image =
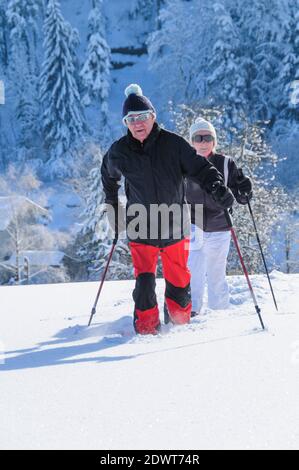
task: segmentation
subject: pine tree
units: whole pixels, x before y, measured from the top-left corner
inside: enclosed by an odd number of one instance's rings
[[[299,170],[298,157],[299,125],[299,19],[298,0],[287,0],[284,3],[284,13],[281,31],[281,59],[277,73],[276,86],[272,92],[272,100],[275,100],[275,106],[276,110],[272,133],[271,134],[272,140],[278,151],[284,158],[280,165],[280,181],[290,188],[294,188],[298,187],[298,179],[297,175]]]
[[[248,113],[247,104],[248,99],[247,94],[247,88],[245,68],[242,62],[240,30],[239,30],[224,2],[219,2],[213,3],[214,15],[213,23],[212,27],[214,31],[214,41],[211,48],[210,61],[207,67],[207,92],[210,98],[210,105],[224,106],[226,111],[223,115],[223,124],[228,130],[231,125],[235,126],[240,124],[240,118]]]
[[[287,4],[288,0],[285,3],[278,0],[265,0],[262,2],[258,0],[237,0],[230,8],[240,33],[241,43],[241,49],[240,54],[244,59],[241,65],[241,73],[243,72],[246,79],[247,94],[246,98],[247,104],[247,116],[254,122],[258,120],[265,121],[269,121],[269,126],[272,127],[276,120],[278,108],[277,108],[280,92],[280,83],[279,76],[284,55],[285,43],[283,36],[283,30],[290,27],[290,17]]]
[[[197,0],[188,3],[182,0],[167,0],[160,12],[157,30],[150,35],[148,41],[148,47],[150,67],[158,73],[160,86],[159,95],[162,105],[167,106],[168,101],[172,100],[175,104],[200,99],[206,96],[206,78],[207,68],[210,58],[211,45],[213,38],[213,32],[210,27],[214,12],[210,2],[206,0]],[[200,23],[197,17],[201,18]]]
[[[194,0],[190,2],[182,0],[169,0],[161,10],[158,21],[159,26],[150,36],[148,41],[150,66],[159,74],[161,87],[160,91],[166,102],[170,100],[177,104],[181,102],[191,104],[199,101],[206,106],[215,105],[226,105],[228,122],[236,122],[240,113],[244,113],[246,108],[247,76],[245,68],[246,61],[240,49],[241,43],[240,31],[231,15],[227,5],[227,0],[220,0],[214,3],[204,0]]]
[[[17,66],[18,65],[24,65],[27,63],[28,70],[33,76],[36,72],[36,61],[31,60],[35,55],[37,44],[37,23],[36,23],[41,4],[41,0],[9,0],[6,15],[8,24],[10,28],[10,53]]]
[[[92,100],[96,100],[100,104],[101,118],[101,127],[105,129],[108,122],[108,102],[110,83],[110,76],[111,60],[110,49],[105,38],[105,32],[104,17],[102,11],[102,0],[94,0],[94,7],[91,11],[89,17],[89,28],[87,54],[87,58],[80,73],[85,91],[82,102],[87,106],[91,104]]]
[[[41,4],[40,0],[9,0],[7,7],[7,23],[9,27],[9,42],[8,79],[13,83],[19,84],[13,87],[13,91],[15,102],[15,114],[18,126],[17,133],[17,160],[21,159],[25,160],[29,158],[35,157],[39,154],[36,150],[39,133],[39,123],[38,119],[39,107],[37,96],[39,67],[37,57],[37,45],[38,29],[37,24],[39,17]]]
[[[4,71],[8,64],[8,31],[6,18],[7,0],[3,0],[0,4],[0,74],[3,79]]]
[[[82,138],[85,130],[85,124],[78,87],[75,76],[74,37],[76,37],[72,28],[63,18],[58,0],[48,0],[44,26],[44,35],[45,59],[42,66],[41,81],[41,99],[44,111],[42,118],[42,124],[46,149],[50,156],[45,169],[50,172],[50,177],[67,177],[72,176],[79,171],[72,151]]]
[[[134,0],[130,2],[129,15],[130,18],[142,17],[144,21],[148,22],[152,25],[154,25],[155,20],[164,1],[150,0]]]
[[[5,91],[7,83],[6,82],[8,62],[8,30],[7,26],[6,15],[7,2],[6,0],[0,3],[0,79],[1,81],[0,85],[1,89],[0,91],[1,95],[0,110],[0,130],[1,128],[0,137],[0,171],[4,168],[7,155],[7,149],[8,147],[7,142],[7,138],[5,130],[5,124],[4,124],[7,119],[7,113],[4,114],[3,104],[2,99],[5,99]]]
[[[279,69],[278,80],[280,87],[279,93],[277,93],[277,101],[278,119],[284,119],[298,122],[299,118],[298,108],[299,100],[299,23],[299,18],[298,1],[288,0],[285,7],[287,19],[283,24],[282,44],[283,44],[281,61]]]

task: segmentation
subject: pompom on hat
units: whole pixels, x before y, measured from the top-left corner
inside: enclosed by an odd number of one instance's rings
[[[143,94],[141,87],[137,84],[130,84],[125,90],[125,94],[126,98],[123,105],[123,122],[125,123],[126,117],[132,114],[139,114],[151,111],[156,117],[156,112],[154,107],[149,99],[145,96]]]
[[[213,125],[208,121],[200,117],[195,120],[195,122],[190,126],[189,133],[190,141],[192,141],[192,138],[195,133],[199,131],[207,131],[213,136],[215,144],[215,148],[217,144],[217,138],[216,131]]]

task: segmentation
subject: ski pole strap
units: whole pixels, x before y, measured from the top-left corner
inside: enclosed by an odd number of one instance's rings
[[[229,210],[225,209],[224,211],[227,223],[229,228],[232,228],[233,226],[231,215],[230,216]]]
[[[227,187],[228,181],[229,172],[228,168],[229,158],[225,156],[224,157],[224,182]]]

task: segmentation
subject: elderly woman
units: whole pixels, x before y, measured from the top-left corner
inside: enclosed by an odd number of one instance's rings
[[[226,279],[226,266],[230,243],[230,232],[223,209],[219,207],[209,194],[203,190],[199,184],[192,179],[188,179],[186,191],[187,200],[191,207],[192,233],[188,263],[191,274],[192,317],[199,314],[203,304],[203,297],[206,280],[208,291],[208,307],[212,309],[224,309],[229,307],[229,291]],[[223,176],[226,184],[232,191],[238,203],[247,204],[247,197],[252,198],[252,185],[250,179],[242,174],[232,159],[216,152],[217,138],[214,126],[208,121],[199,117],[190,127],[190,141],[198,155],[206,158]],[[202,204],[202,215],[201,220],[197,220],[195,209],[196,204]]]

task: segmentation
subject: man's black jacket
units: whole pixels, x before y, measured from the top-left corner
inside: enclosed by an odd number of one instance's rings
[[[211,191],[211,185],[217,181],[223,182],[223,176],[204,158],[198,156],[192,146],[188,144],[186,140],[176,134],[161,128],[155,123],[151,133],[142,145],[138,140],[134,139],[130,131],[111,146],[104,158],[101,170],[103,187],[106,197],[105,202],[111,204],[117,204],[121,175],[125,177],[125,191],[127,199],[127,211],[134,209],[133,204],[141,204],[147,210],[146,221],[143,216],[139,219],[141,223],[145,220],[147,229],[146,234],[141,234],[136,238],[133,230],[128,230],[130,222],[139,215],[138,210],[132,215],[127,215],[127,235],[129,240],[163,247],[173,243],[183,238],[189,233],[189,215],[182,223],[182,220],[170,215],[170,227],[164,227],[163,217],[156,222],[149,218],[149,211],[150,205],[159,205],[163,204],[168,207],[174,204],[182,210],[186,205],[184,177],[190,176],[200,184],[205,190]],[[154,229],[151,236],[150,229]],[[140,224],[136,228],[140,230]]]
[[[207,194],[200,184],[192,178],[187,178],[186,198],[191,207],[191,222],[199,226],[206,232],[226,231],[230,230],[227,224],[223,209],[218,206],[209,194]],[[232,158],[226,157],[220,154],[213,153],[208,158],[208,160],[212,165],[216,167],[221,174],[224,175],[224,166],[225,158],[228,158],[228,174],[227,185],[231,190],[235,198],[239,204],[247,204],[247,197],[238,193],[238,169]],[[195,204],[203,204],[203,215],[202,220],[195,220]],[[249,198],[250,200],[253,194],[249,194]]]

